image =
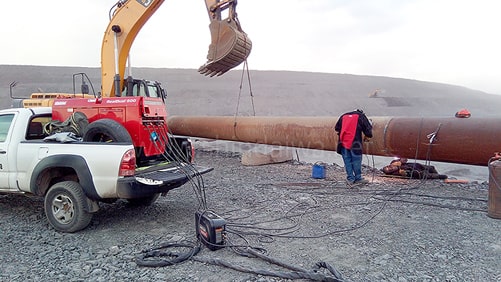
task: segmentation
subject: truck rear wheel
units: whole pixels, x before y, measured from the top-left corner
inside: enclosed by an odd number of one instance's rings
[[[132,139],[126,128],[116,121],[111,119],[100,119],[93,122],[88,125],[83,136],[83,141],[90,142],[121,142],[132,143]]]
[[[82,188],[79,183],[72,181],[66,181],[57,183],[50,187],[48,192],[45,197],[44,206],[46,216],[50,224],[58,231],[70,233],[83,229],[89,225],[92,219],[92,215],[85,210],[85,203],[86,197],[83,192]]]

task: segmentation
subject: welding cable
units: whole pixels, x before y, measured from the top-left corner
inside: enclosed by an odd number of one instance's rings
[[[224,235],[225,237],[225,242],[224,246],[230,248],[231,250],[239,255],[249,257],[255,257],[250,255],[249,254],[249,253],[245,251],[246,249],[251,248],[264,254],[266,254],[267,250],[263,248],[259,247],[251,246],[250,242],[242,235],[238,233],[236,233],[226,230]],[[227,235],[230,234],[237,236],[240,239],[244,241],[244,244],[239,244],[233,243],[231,237]],[[243,250],[241,249],[244,248]]]
[[[483,202],[487,202],[487,200],[483,199],[474,198],[460,197],[440,196],[431,195],[427,194],[421,194],[406,192],[408,193],[400,192],[400,195],[406,195],[422,197],[426,197],[435,199],[454,200],[474,201]]]
[[[182,167],[185,174],[189,179],[194,191],[199,199],[199,208],[207,209],[207,204],[205,190],[205,185],[203,177],[193,164],[189,162],[190,161],[186,159],[178,160],[176,161],[181,161],[187,165]],[[173,156],[184,156],[182,149],[171,134],[168,134],[168,144],[172,144],[172,149],[174,152]]]
[[[416,163],[418,157],[419,149],[420,140],[422,131],[422,129],[424,118],[421,118],[420,123],[419,129],[418,131],[418,135],[416,139],[416,149],[415,153],[414,162]],[[410,175],[412,176],[413,175],[415,166],[414,165]]]
[[[196,195],[199,202],[199,208],[207,209],[207,206],[205,192],[205,185],[203,181],[203,178],[195,166],[188,161],[179,145],[169,132],[165,130],[165,127],[159,127],[158,138],[162,144],[167,144],[167,146],[163,146],[162,148],[165,148],[170,145],[169,149],[173,152],[172,156],[168,156],[166,153],[162,153],[163,158],[170,161],[171,157],[175,162],[179,164],[178,167],[183,174],[187,177]],[[163,151],[159,146],[158,142],[152,142],[158,151]],[[147,128],[150,135],[153,133],[148,126]]]
[[[436,207],[450,209],[457,210],[470,211],[481,212],[485,212],[488,211],[484,208],[485,209],[479,208],[468,208],[441,204],[433,203],[429,203],[422,201],[415,201],[400,199],[383,199],[386,201],[400,202],[407,203],[417,204],[422,205]],[[376,196],[375,199],[379,199]]]
[[[160,246],[144,250],[136,257],[135,261],[137,265],[145,267],[161,267],[170,266],[181,263],[187,260],[191,260],[203,263],[226,267],[240,272],[290,279],[308,279],[314,281],[344,281],[342,274],[329,264],[325,262],[319,262],[315,264],[311,271],[302,268],[265,255],[266,250],[262,248],[252,247],[248,245],[241,245],[246,249],[237,250],[237,245],[229,245],[236,254],[251,258],[256,258],[292,271],[271,271],[267,270],[246,268],[218,259],[201,258],[196,256],[201,251],[201,245],[185,241],[180,242],[170,242],[162,244]],[[180,248],[187,249],[189,251],[181,252],[170,251],[171,248]],[[330,273],[330,275],[319,272],[322,268],[327,269]]]
[[[346,189],[345,179],[341,181],[335,181],[329,182],[325,184],[320,184],[319,187],[313,187],[306,191],[304,187],[294,187],[294,185],[289,186],[285,185],[284,187],[289,191],[294,191],[298,192],[305,193],[312,195],[324,196],[329,195],[353,195],[353,191]],[[368,191],[370,190],[360,190],[359,193],[365,193],[374,191],[375,190]],[[277,184],[270,183],[265,185],[272,186]],[[305,186],[312,183],[304,183]],[[262,186],[265,187],[267,186]]]
[[[387,200],[395,202],[401,202],[418,204],[432,206],[442,208],[446,208],[458,210],[472,211],[485,212],[485,209],[479,208],[465,208],[451,205],[447,205],[434,203],[430,203],[422,201],[415,201],[400,199],[392,199],[394,198],[387,199],[383,199],[376,196],[383,196],[388,194],[380,192],[372,198],[379,200]],[[402,192],[402,190],[399,190],[398,193],[389,193],[396,196],[413,196],[425,198],[430,198],[440,200],[457,200],[475,202],[481,202],[483,203],[488,202],[484,199],[480,199],[461,197],[450,197],[430,195],[426,194],[422,194],[406,192]]]
[[[383,202],[382,206],[373,214],[367,219],[350,227],[342,229],[327,231],[323,233],[316,233],[316,235],[291,235],[292,231],[297,231],[300,229],[279,233],[272,233],[255,231],[259,229],[254,226],[246,227],[252,229],[251,231],[243,232],[238,233],[243,233],[247,235],[264,236],[283,238],[300,239],[310,239],[321,238],[336,234],[344,233],[353,231],[363,227],[373,220],[376,216],[380,214],[387,204],[387,202]],[[298,216],[302,217],[305,213],[298,215]],[[228,223],[227,226],[232,226],[232,224]],[[244,226],[240,226],[238,227],[244,228]],[[227,230],[233,231],[232,230],[227,228]]]
[[[300,272],[310,272],[307,270],[293,265],[260,253],[249,247],[246,251],[250,254],[256,257],[266,261],[273,264],[289,269]],[[315,269],[321,269],[319,268],[324,267],[330,270],[333,275],[337,278],[342,279],[342,277],[341,273],[336,270],[333,267],[329,266],[328,268],[326,263],[321,263],[316,265]]]
[[[383,205],[379,208],[377,212],[364,221],[349,228],[339,230],[335,230],[314,236],[293,236],[288,233],[290,232],[284,232],[284,234],[276,234],[261,232],[259,231],[264,231],[251,224],[240,224],[228,223],[229,226],[235,228],[252,228],[252,232],[243,233],[248,235],[269,236],[270,238],[274,237],[289,238],[318,238],[327,236],[339,233],[352,231],[363,227],[375,218],[385,208],[389,201],[393,201],[392,199],[400,194],[404,191],[408,191],[419,188],[423,183],[422,179],[419,184],[411,187],[405,187],[401,188],[396,191],[390,191],[386,190],[373,192],[373,196],[379,194],[387,196],[385,199],[377,198],[377,200],[382,200],[384,201]],[[428,156],[431,154],[427,154]],[[302,215],[306,214],[306,212]]]
[[[280,226],[272,228],[259,227],[258,224],[264,224],[264,222],[256,223],[234,223],[228,220],[226,227],[226,231],[230,233],[237,234],[240,236],[249,235],[262,236],[270,238],[278,234],[282,235],[289,234],[295,232],[299,230],[299,222],[296,222],[290,218],[287,218],[293,222],[293,226]],[[268,222],[270,223],[277,222],[281,219],[275,219]],[[281,233],[269,233],[277,231]],[[249,231],[242,231],[247,230]]]
[[[445,197],[422,194],[419,194],[407,192],[402,191],[408,191],[418,188],[416,187],[406,189],[400,189],[396,191],[379,191],[372,196],[373,199],[384,201],[401,202],[409,203],[418,204],[437,207],[442,208],[446,208],[458,210],[472,211],[485,212],[485,209],[479,208],[465,208],[456,206],[425,202],[423,201],[415,201],[400,199],[395,199],[395,197],[405,195],[410,196],[425,197],[437,199],[452,200],[477,201],[485,202],[485,200],[481,199],[468,198],[460,197]],[[378,196],[389,196],[386,198],[381,198]],[[422,179],[421,182],[422,185]]]
[[[375,167],[374,155],[372,154],[370,154],[372,158],[372,178],[371,183],[375,182],[374,181],[376,168]],[[370,144],[370,140],[366,141],[368,142],[364,142],[367,144],[367,151],[371,151],[369,149]],[[370,167],[370,165],[369,156],[366,154],[368,166]],[[372,123],[371,124],[372,126]]]
[[[198,257],[194,257],[193,260],[205,263],[209,263],[224,266],[238,271],[243,272],[266,276],[270,276],[288,279],[308,279],[314,281],[344,281],[344,280],[340,272],[330,265],[324,262],[320,262],[315,265],[312,270],[308,270],[282,261],[260,253],[251,248],[247,248],[245,251],[251,256],[258,258],[266,262],[291,270],[287,272],[283,271],[274,271],[254,269],[246,268],[234,265],[218,259],[203,259]],[[318,271],[322,268],[329,270],[331,275],[327,275]]]
[[[170,242],[162,244],[160,246],[142,251],[141,254],[136,257],[135,261],[137,265],[147,267],[160,267],[169,266],[181,263],[194,257],[201,249],[201,245],[196,245],[190,242],[185,241],[181,242]],[[165,249],[170,249],[172,248],[178,248],[189,249],[185,252],[166,251]]]
[[[179,163],[178,167],[179,171],[187,177],[188,181],[192,187],[193,191],[194,191],[199,204],[199,209],[207,209],[207,203],[205,193],[205,185],[201,176],[198,171],[192,169],[192,165],[184,163]]]
[[[341,273],[332,266],[324,262],[319,262],[315,264],[312,270],[307,270],[265,255],[263,248],[253,248],[248,246],[238,254],[251,258],[257,258],[283,268],[291,270],[287,272],[283,271],[271,271],[267,270],[246,268],[218,259],[203,258],[195,256],[201,251],[201,245],[185,241],[181,242],[170,242],[162,244],[160,246],[144,250],[136,257],[135,261],[137,265],[145,267],[161,267],[170,266],[184,262],[188,260],[225,267],[241,272],[259,275],[276,277],[290,279],[308,279],[314,281],[344,281]],[[169,251],[173,248],[189,249],[184,252]],[[331,275],[318,272],[323,268],[327,269]]]
[[[368,224],[383,211],[386,207],[389,201],[385,200],[376,212],[375,212],[366,219],[363,221],[350,227],[342,229],[329,231],[322,234],[317,235],[313,236],[294,236],[288,238],[318,238],[332,235],[342,233],[349,232],[362,228]],[[388,199],[395,197],[398,192],[397,190],[396,192],[388,197]]]
[[[184,161],[182,162],[190,163],[189,155],[187,155],[192,153],[190,152],[186,152],[181,148],[179,143],[177,142],[175,138],[168,130],[166,131],[165,127],[161,127],[161,137],[167,148],[172,151],[174,156],[178,158],[177,160]]]
[[[232,213],[243,211],[242,210],[242,208],[239,208],[235,209],[229,210],[222,212],[224,213],[219,213],[227,220],[236,221],[250,218],[252,214],[248,213],[244,214],[246,215],[238,216],[238,217]],[[253,206],[256,207],[259,209],[259,206],[257,205]]]
[[[299,204],[285,213],[285,215],[277,218],[265,221],[261,221],[258,223],[235,223],[227,222],[227,230],[232,231],[231,227],[239,229],[249,228],[252,230],[244,233],[244,234],[251,235],[268,236],[268,233],[257,232],[260,231],[283,231],[279,233],[277,234],[281,235],[289,234],[299,230],[300,224],[302,218],[310,208],[303,212],[296,215],[288,215],[292,211],[296,211],[299,205]],[[277,222],[282,220],[286,219],[294,223],[290,226],[282,227],[274,228],[276,227],[270,228],[260,227],[257,225],[261,224]],[[295,217],[299,217],[297,220],[293,219]],[[238,232],[243,233],[241,230]],[[277,235],[276,233],[272,235]],[[236,233],[236,229],[234,232]]]
[[[240,266],[218,259],[214,259],[201,258],[197,256],[192,258],[192,260],[203,263],[221,266],[241,272],[264,276],[268,276],[281,278],[288,279],[307,279],[311,281],[324,281],[341,282],[345,280],[341,277],[342,278],[335,277],[321,273],[316,269],[309,271],[291,271],[287,272],[283,271],[271,271],[267,270],[257,269],[248,268]]]
[[[300,213],[297,213],[298,205],[290,209],[286,214],[289,216],[284,216],[274,219],[266,220],[267,223],[279,222],[280,220],[287,219],[296,222],[294,226],[285,227],[284,232],[278,233],[272,233],[267,231],[281,230],[281,228],[260,228],[257,224],[252,222],[248,223],[241,223],[229,222],[227,225],[227,231],[249,235],[261,236],[267,238],[279,237],[282,238],[319,238],[345,232],[349,232],[363,227],[380,214],[387,204],[387,201],[384,201],[383,205],[370,217],[364,221],[349,228],[325,232],[314,236],[302,236],[290,235],[290,234],[299,230],[299,228],[293,229],[288,229],[296,226],[300,226],[301,218],[307,214],[312,214],[326,209],[330,209],[331,207],[320,208],[320,206],[309,207],[308,209]],[[391,191],[385,190],[381,191],[371,192],[371,196],[380,193],[390,199],[397,196],[401,191],[405,191],[416,188],[412,187],[410,188],[401,188],[396,191]],[[339,206],[339,207],[359,205],[366,205],[371,204],[368,202],[361,203],[352,203]],[[299,217],[299,220],[293,220],[292,217]],[[250,229],[250,231],[243,231],[243,229]],[[288,214],[294,211],[297,214]]]
[[[320,207],[319,205],[311,206],[308,205],[304,203],[300,203],[292,207],[287,211],[286,211],[284,215],[280,217],[268,220],[261,221],[259,222],[260,224],[269,223],[275,222],[284,219],[289,219],[292,217],[296,217],[294,216],[289,216],[289,214],[293,211],[297,211],[301,206],[305,206],[306,205],[308,209],[310,209]],[[250,224],[254,226],[254,225],[258,223],[253,222],[249,223],[240,223],[240,225],[248,225]],[[302,214],[297,214],[300,216],[304,215],[304,213],[300,213]],[[258,208],[256,205],[255,208]],[[263,204],[266,205],[266,203]]]
[[[248,235],[252,235],[266,237],[270,237],[274,236],[290,234],[300,230],[299,223],[295,223],[294,226],[287,227],[283,227],[269,228],[258,227],[254,225],[247,225],[236,224],[229,222],[227,224],[226,230],[229,232]],[[282,231],[278,233],[268,233],[272,231]],[[246,229],[250,231],[242,231],[242,229]]]
[[[305,210],[301,212],[297,212],[301,204],[298,204],[285,213],[285,215],[280,217],[264,221],[260,221],[259,223],[251,222],[244,223],[232,221],[228,221],[227,226],[227,231],[248,235],[262,236],[260,238],[289,237],[296,238],[299,236],[286,236],[289,234],[299,231],[302,219],[306,214],[313,214],[325,210],[331,209],[332,207],[322,207],[318,205],[310,206]],[[259,227],[258,224],[269,223],[276,223],[275,226],[279,222],[284,219],[292,221],[295,225],[290,226],[270,228]],[[336,206],[338,208],[349,206],[363,205],[365,206],[369,204],[367,201],[362,203],[353,203]],[[316,237],[315,238],[327,236],[333,234],[330,232]],[[270,231],[284,231],[277,233],[270,233]],[[342,230],[338,232],[350,231],[348,230]],[[248,231],[243,231],[243,230],[251,229]],[[312,236],[303,236],[309,238]],[[299,218],[296,220],[292,218]],[[292,212],[295,212],[293,215]]]
[[[442,125],[442,123],[439,123],[436,130],[433,132],[427,135],[427,137],[429,140],[428,149],[427,151],[425,165],[428,166],[432,163],[430,161],[431,159],[431,152],[432,146],[434,142],[437,137],[435,136],[437,136]],[[428,173],[424,173],[423,178],[425,181],[428,177]]]
[[[207,203],[205,191],[205,184],[202,176],[196,168],[192,164],[188,163],[182,163],[179,167],[181,172],[185,174],[188,179],[191,186],[199,202],[199,209],[207,209]]]
[[[375,173],[377,169],[375,167],[374,155],[371,154],[370,156],[372,157],[372,176],[371,183],[373,183],[375,178]],[[370,167],[371,167],[370,162],[369,155],[365,154],[367,159],[367,166]]]
[[[232,234],[240,238],[246,242],[246,245],[242,245],[233,243],[231,243],[230,236],[227,235],[227,241],[229,246],[237,248],[246,247],[251,247],[249,242],[247,238],[243,235],[248,235],[243,232],[237,232],[233,231],[230,229],[226,229],[227,234]],[[271,243],[276,242],[274,238],[270,236],[259,236],[257,240],[258,242],[263,243]],[[266,253],[265,249],[260,250],[264,253]],[[268,239],[266,240],[262,239],[264,238]],[[257,249],[259,248],[255,247],[253,247]]]
[[[320,208],[320,206],[313,206],[301,212],[297,212],[297,208],[301,205],[297,205],[292,208],[282,216],[268,220],[256,222],[238,222],[235,220],[231,221],[227,221],[227,226],[226,231],[229,233],[235,234],[242,237],[245,235],[258,236],[258,241],[260,242],[269,243],[274,241],[274,236],[286,237],[286,235],[299,231],[303,220],[303,217],[309,214],[315,215],[314,214],[324,210],[332,209],[332,207],[328,207]],[[279,223],[284,220],[294,223],[292,225],[288,224],[284,226]],[[365,205],[369,204],[366,202],[364,203],[358,203],[339,206]],[[260,227],[260,225],[266,223],[277,227]],[[294,214],[290,213],[294,210]]]
[[[227,223],[227,226],[235,228],[249,228],[253,230],[270,231],[283,231],[287,233],[293,232],[297,230],[300,223],[293,220],[289,217],[282,217],[280,218],[274,219],[266,222],[252,223],[232,223],[231,221]],[[287,219],[293,222],[293,225],[284,227],[272,227],[268,228],[264,227],[260,227],[257,225],[262,224],[276,222],[280,221],[282,219]]]
[[[174,242],[163,244],[158,247],[142,251],[140,255],[136,257],[135,261],[137,265],[145,267],[161,267],[170,266],[184,262],[188,260],[196,261],[201,263],[221,266],[241,272],[259,275],[283,278],[288,279],[308,279],[314,281],[327,281],[340,282],[344,281],[341,273],[327,263],[323,262],[316,263],[312,270],[306,270],[263,255],[249,247],[246,251],[255,257],[282,267],[293,270],[288,272],[282,271],[273,271],[241,267],[234,264],[219,259],[203,258],[196,256],[201,249],[200,245],[196,245],[192,243],[182,242],[180,243]],[[182,253],[170,251],[166,251],[163,249],[176,248],[188,248],[187,252]],[[328,275],[318,272],[322,267],[330,271],[332,275]]]
[[[387,204],[387,202],[384,202],[381,208],[378,210],[367,219],[350,227],[336,230],[327,231],[323,233],[314,235],[300,235],[278,234],[273,234],[265,233],[264,235],[270,236],[273,237],[285,238],[296,239],[313,239],[326,237],[331,235],[349,232],[362,228],[368,224],[370,222],[378,215],[379,215]],[[262,235],[264,234],[260,234],[258,235]]]

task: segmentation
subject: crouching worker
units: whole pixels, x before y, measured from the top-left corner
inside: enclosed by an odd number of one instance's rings
[[[405,158],[401,158],[390,161],[390,164],[382,168],[382,171],[387,175],[391,175],[400,176],[413,179],[447,179],[447,175],[442,175],[438,173],[434,166],[429,166],[418,163],[408,163],[408,160]]]

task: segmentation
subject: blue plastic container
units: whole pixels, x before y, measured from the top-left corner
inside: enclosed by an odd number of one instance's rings
[[[314,164],[312,168],[312,178],[319,179],[324,179],[325,177],[325,167],[326,167],[325,163],[318,162]]]

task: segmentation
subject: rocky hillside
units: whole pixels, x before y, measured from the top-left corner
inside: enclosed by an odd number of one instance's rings
[[[134,77],[161,81],[168,93],[168,109],[171,115],[235,115],[238,108],[238,115],[257,115],[268,116],[272,115],[289,116],[336,116],[346,111],[361,107],[370,116],[451,116],[461,108],[468,108],[473,116],[495,116],[501,101],[501,95],[494,95],[460,86],[397,78],[340,74],[281,71],[250,71],[249,76],[240,70],[234,70],[220,77],[209,78],[201,75],[194,69],[176,69],[138,68],[133,70]],[[9,107],[13,104],[9,97],[9,84],[14,81],[19,82],[14,89],[14,96],[25,97],[34,92],[66,92],[73,93],[72,77],[74,73],[85,72],[91,79],[96,92],[100,89],[100,68],[30,66],[0,65],[0,92],[4,97],[1,101],[1,107]],[[75,83],[79,90],[79,81]]]

